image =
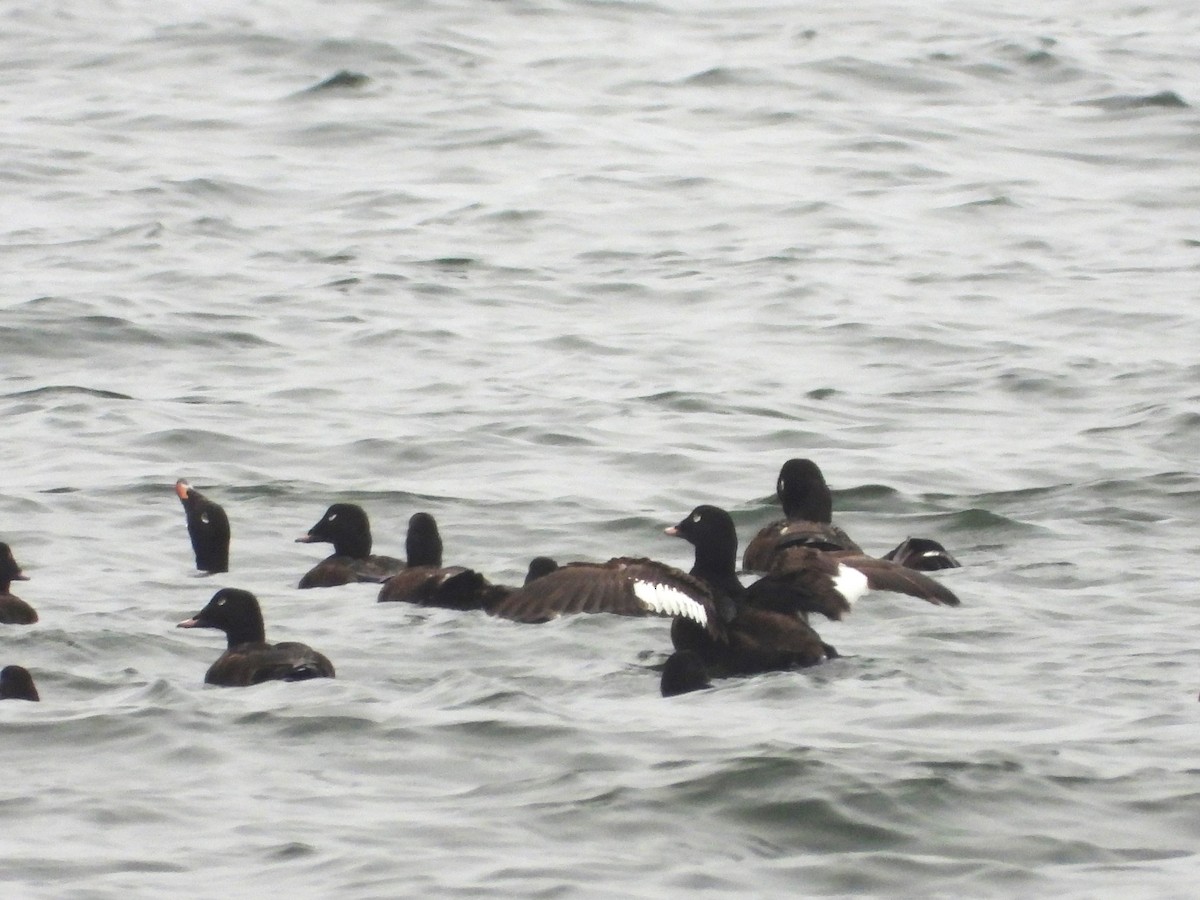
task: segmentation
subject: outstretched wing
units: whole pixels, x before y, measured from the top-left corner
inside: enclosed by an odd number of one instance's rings
[[[562,615],[581,613],[609,613],[618,615],[683,617],[707,628],[717,628],[717,614],[711,591],[703,582],[675,568],[649,559],[633,558],[616,558],[604,563],[570,563],[539,577],[513,592],[491,610],[495,615],[523,622],[543,622]]]
[[[865,589],[902,593],[925,600],[936,605],[958,606],[960,602],[954,593],[940,583],[918,571],[906,567],[890,560],[879,559],[859,553],[821,551],[808,546],[793,545],[783,548],[777,553],[772,570],[776,574],[811,571],[830,573],[830,565],[836,565],[844,577],[848,568],[866,576]]]
[[[757,608],[807,617],[810,613],[818,613],[832,620],[839,620],[850,611],[851,605],[867,590],[867,579],[856,569],[844,565],[828,554],[808,549],[801,564],[799,552],[791,554],[791,568],[781,568],[762,577],[747,588],[744,602]]]
[[[901,593],[919,598],[936,605],[959,606],[961,601],[950,589],[921,572],[892,561],[859,555],[838,555],[842,562],[857,569],[867,576],[868,585],[871,589]]]

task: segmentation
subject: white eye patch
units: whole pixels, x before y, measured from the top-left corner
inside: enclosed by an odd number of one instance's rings
[[[697,513],[693,515],[691,520],[695,523],[700,522],[702,518],[702,514]]]
[[[210,520],[207,513],[202,513],[200,517],[200,521],[204,524],[209,524]]]

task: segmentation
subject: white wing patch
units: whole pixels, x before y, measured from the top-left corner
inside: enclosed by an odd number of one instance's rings
[[[667,584],[644,581],[633,581],[633,593],[650,611],[666,616],[681,616],[692,620],[707,627],[708,619],[704,606],[683,592]]]
[[[834,588],[846,599],[848,603],[852,604],[862,597],[868,590],[868,579],[864,573],[850,566],[839,564],[837,570],[837,574],[833,579]]]

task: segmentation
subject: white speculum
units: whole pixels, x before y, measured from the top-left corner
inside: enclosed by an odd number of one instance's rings
[[[860,571],[850,566],[839,564],[837,574],[833,580],[834,588],[852,605],[868,591],[868,580],[866,575]]]
[[[670,616],[681,616],[692,620],[702,625],[707,625],[707,614],[703,605],[685,593],[667,584],[642,581],[635,581],[633,585],[634,595],[650,610],[661,615]]]

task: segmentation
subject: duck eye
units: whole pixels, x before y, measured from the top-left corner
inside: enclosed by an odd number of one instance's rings
[[[691,519],[693,523],[697,523],[701,521],[702,517],[701,513],[694,513]]]
[[[326,522],[330,522],[334,521],[337,517],[337,513],[332,513],[326,517]]]
[[[209,524],[210,522],[208,514],[206,513],[201,515],[200,520],[203,524]]]
[[[226,604],[226,599],[228,598],[220,598],[217,602],[217,606],[222,606]]]
[[[784,479],[780,478],[777,483],[777,491],[781,492],[785,489]]]

